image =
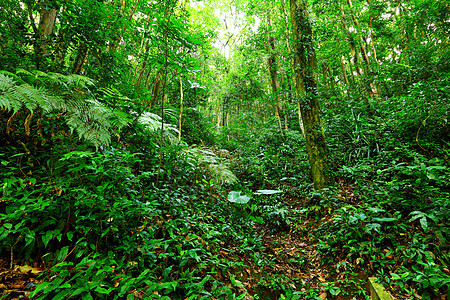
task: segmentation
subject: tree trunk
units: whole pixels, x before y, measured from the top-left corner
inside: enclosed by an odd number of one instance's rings
[[[180,106],[179,123],[179,127],[178,140],[181,141],[182,125],[183,107],[183,87],[182,78],[182,74],[180,74],[180,80],[179,78],[180,84]]]
[[[275,52],[275,41],[273,36],[269,32],[267,38],[269,56],[268,59],[268,67],[270,76],[270,80],[272,89],[272,94],[276,97],[275,114],[279,122],[281,134],[283,134],[283,129],[282,120],[284,119],[283,106],[283,102],[279,94],[279,90],[280,88],[277,71],[277,62]],[[269,28],[271,28],[272,24],[269,12],[267,12],[267,20]]]
[[[373,56],[376,63],[378,66],[378,61],[377,54],[375,46],[374,36],[373,34],[373,30],[372,21],[373,19],[370,15],[369,20],[369,26],[371,42],[371,46],[373,51]],[[369,8],[371,4],[370,0],[367,0],[367,4],[369,5]]]
[[[51,7],[46,3],[44,3],[40,13],[39,29],[40,37],[40,52],[42,56],[46,56],[48,53],[48,48],[50,40],[49,37],[52,34],[57,12],[57,10]]]
[[[341,15],[341,21],[346,35],[349,42],[353,63],[355,67],[358,78],[359,80],[361,77],[361,73],[358,58],[358,54],[356,50],[355,42],[348,27],[345,19],[346,19],[345,13],[341,3],[339,3],[339,8]]]
[[[306,143],[313,180],[315,189],[321,189],[327,187],[329,183],[328,172],[328,154],[320,113],[318,94],[317,87],[316,72],[317,64],[315,50],[313,43],[311,21],[307,9],[306,0],[290,0],[291,19],[293,27],[293,37],[295,45],[295,53],[294,64],[296,88],[299,96],[301,114],[305,129]]]
[[[157,100],[159,92],[161,81],[161,76],[159,72],[158,72],[156,76],[155,82],[153,86],[152,93],[152,98],[150,104],[150,108],[153,104],[154,106],[157,102]]]
[[[357,33],[359,40],[360,48],[364,62],[365,62],[367,68],[366,75],[370,70],[370,65],[368,56],[367,51],[364,45],[364,42],[362,37],[360,25],[358,20],[354,14],[353,11],[353,6],[351,0],[346,0],[347,3],[350,9],[352,10],[351,17]]]
[[[48,54],[48,46],[49,40],[48,36],[52,33],[56,17],[57,10],[51,7],[44,1],[40,14],[40,18],[38,26],[36,26],[36,21],[35,21],[31,5],[28,4],[27,7],[28,14],[35,38],[34,48],[35,54],[36,65],[38,69],[41,69],[41,64],[44,60],[44,55]]]
[[[82,68],[85,62],[88,52],[88,48],[86,43],[82,43],[79,47],[78,49],[78,53],[73,66],[72,71],[73,74],[80,74],[82,70]]]
[[[349,82],[345,68],[345,66],[344,57],[342,56],[341,55],[340,60],[341,70],[342,72],[345,84],[349,85]]]
[[[115,40],[109,47],[109,51],[116,51],[117,47],[118,44],[120,43],[124,33],[125,33],[127,28],[127,24],[125,24],[122,30],[122,31],[119,32],[118,35]],[[136,0],[134,6],[127,19],[128,22],[130,22],[132,18],[135,13],[140,0]],[[122,14],[121,12],[121,16],[126,7],[126,1],[122,2],[121,8]]]

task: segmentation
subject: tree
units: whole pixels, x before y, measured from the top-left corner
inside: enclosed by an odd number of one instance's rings
[[[283,111],[283,102],[280,95],[280,86],[278,78],[277,69],[277,57],[275,51],[275,40],[273,35],[269,32],[267,35],[267,48],[269,54],[268,61],[268,67],[270,76],[270,80],[273,94],[276,99],[275,111],[275,115],[278,120],[280,128],[281,133],[283,133],[282,119],[284,114]],[[272,23],[270,10],[266,14],[268,30],[272,30]],[[287,124],[284,125],[287,126]]]
[[[295,54],[294,59],[295,84],[300,102],[300,109],[305,131],[305,136],[308,155],[315,189],[322,189],[328,185],[328,164],[327,160],[328,156],[324,133],[321,120],[316,77],[316,72],[317,64],[315,50],[312,37],[312,26],[310,17],[307,8],[306,0],[290,0],[291,21],[292,23]]]

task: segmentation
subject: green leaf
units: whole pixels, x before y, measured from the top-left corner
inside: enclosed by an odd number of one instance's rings
[[[231,203],[245,204],[249,202],[251,198],[250,197],[245,195],[241,195],[241,192],[240,192],[233,191],[228,194],[228,201],[233,202]]]
[[[38,284],[35,289],[35,290],[30,293],[30,298],[34,298],[34,296],[40,292],[45,290],[48,287],[49,283],[47,282],[43,282],[39,284]]]
[[[421,227],[422,227],[424,231],[428,231],[429,227],[428,229],[428,222],[426,217],[422,217],[420,220]]]
[[[42,242],[44,243],[44,247],[48,247],[47,246],[49,242],[53,237],[53,232],[51,231],[47,231],[45,235],[43,236],[42,237]]]
[[[66,295],[67,297],[72,291],[70,289],[66,289],[61,291],[52,299],[60,300],[58,299],[66,299]],[[69,286],[70,288],[70,285]]]
[[[106,289],[102,287],[98,287],[95,289],[95,293],[96,292],[103,294],[109,294],[112,290],[112,288]]]
[[[373,218],[373,221],[380,222],[390,222],[398,220],[395,218],[383,217],[381,218]]]
[[[67,246],[65,247],[64,247],[60,250],[56,259],[57,261],[61,261],[67,256],[69,249],[69,247]]]
[[[435,174],[428,171],[426,172],[428,179],[435,180],[438,178]]]
[[[255,195],[261,195],[259,194],[265,195],[269,195],[282,193],[282,191],[278,190],[257,190],[255,193]]]
[[[254,222],[261,224],[264,224],[264,222],[262,218],[260,217],[250,216],[249,219]]]
[[[230,276],[230,280],[234,287],[235,286],[240,287],[244,287],[244,286],[241,282],[236,280],[235,276],[231,274]]]
[[[408,222],[411,222],[417,219],[426,215],[426,214],[420,211],[414,211],[409,214],[412,215],[413,215]]]
[[[10,231],[8,230],[4,230],[0,235],[0,241],[7,237],[9,235]]]
[[[93,300],[93,298],[90,292],[86,292],[88,293],[83,293],[82,296],[82,300]]]
[[[72,240],[74,233],[72,231],[68,231],[67,233],[67,237],[69,241],[73,241]]]
[[[73,292],[71,295],[72,297],[78,295],[87,291],[87,288],[85,287],[80,287],[78,288],[74,291]]]

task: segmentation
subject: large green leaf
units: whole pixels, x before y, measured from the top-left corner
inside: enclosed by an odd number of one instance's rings
[[[241,195],[241,192],[239,192],[233,191],[228,194],[228,201],[235,203],[244,204],[248,203],[249,202],[251,198],[250,197],[245,195]]]
[[[260,194],[265,195],[269,195],[282,193],[282,191],[278,190],[258,190],[254,193],[258,195]]]

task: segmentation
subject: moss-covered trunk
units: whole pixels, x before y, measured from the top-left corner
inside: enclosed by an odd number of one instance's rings
[[[316,78],[316,72],[317,64],[315,50],[313,43],[311,21],[307,11],[307,6],[305,0],[290,0],[291,17],[293,28],[293,33],[295,53],[294,64],[294,75],[296,87],[299,96],[301,116],[303,121],[307,148],[315,189],[321,189],[327,186],[329,182],[328,174],[327,149],[325,142],[325,138],[321,120]]]

